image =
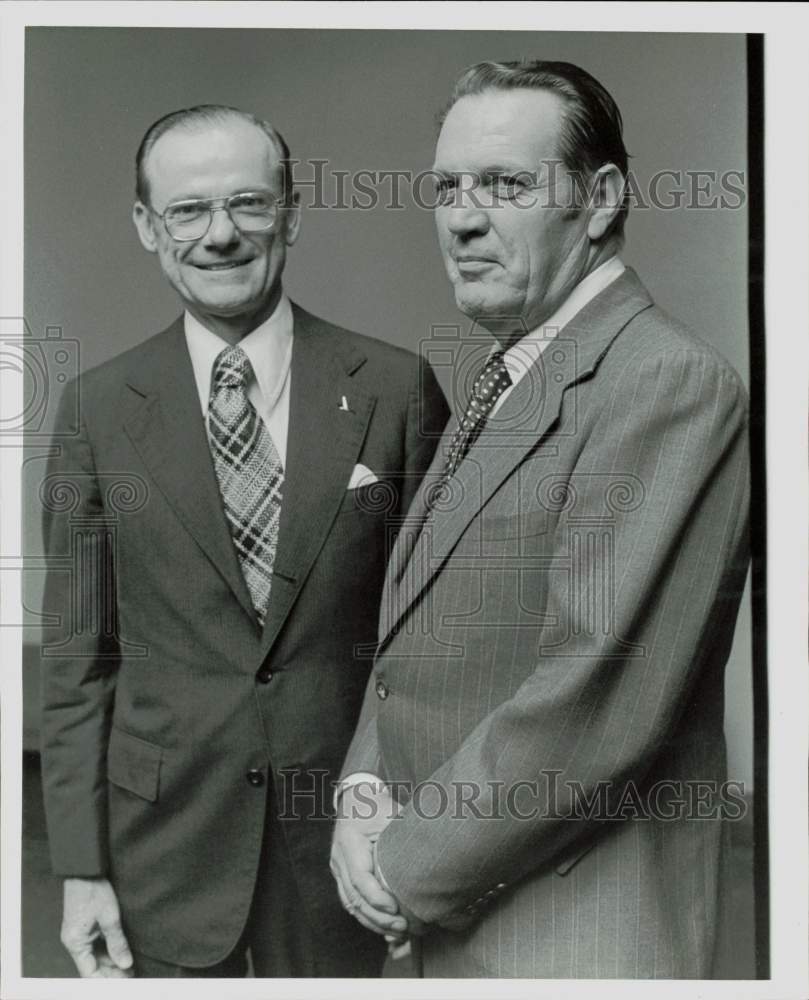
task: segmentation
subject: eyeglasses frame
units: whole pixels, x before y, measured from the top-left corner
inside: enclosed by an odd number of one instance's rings
[[[185,199],[170,203],[161,214],[150,205],[150,211],[161,220],[168,235],[176,242],[183,243],[194,242],[205,237],[213,224],[214,212],[219,211],[225,211],[234,227],[245,234],[268,232],[275,226],[278,218],[278,209],[286,207],[283,203],[284,199],[273,195],[271,199],[277,211],[269,224],[259,229],[243,230],[234,219],[230,211],[230,201],[250,195],[261,195],[266,197],[266,191],[242,191],[226,197],[211,199]],[[205,229],[199,236],[189,237],[177,237],[169,229],[165,216],[171,209],[186,204],[206,204],[209,217],[208,224]]]

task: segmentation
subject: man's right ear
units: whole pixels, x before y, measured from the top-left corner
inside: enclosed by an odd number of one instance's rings
[[[142,245],[148,252],[156,253],[158,248],[152,215],[148,208],[141,201],[136,201],[133,207],[132,218]]]

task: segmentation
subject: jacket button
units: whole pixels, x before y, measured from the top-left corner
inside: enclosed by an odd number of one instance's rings
[[[252,786],[259,787],[264,784],[264,776],[261,770],[257,769],[250,769],[246,775],[247,780]]]
[[[379,680],[376,684],[375,689],[377,695],[379,699],[384,700],[389,696],[389,690],[383,681]]]
[[[273,674],[271,670],[267,668],[263,668],[259,670],[256,676],[259,683],[263,684],[267,684],[272,680]]]

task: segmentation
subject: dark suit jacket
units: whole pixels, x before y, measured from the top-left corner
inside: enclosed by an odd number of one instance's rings
[[[393,554],[383,597],[380,648],[344,772],[373,771],[405,784],[406,810],[383,833],[378,844],[379,865],[393,890],[430,927],[422,942],[426,976],[630,977],[700,977],[709,975],[716,923],[722,813],[739,816],[738,791],[724,794],[723,676],[746,570],[747,485],[746,395],[737,375],[718,354],[656,308],[635,274],[629,269],[579,313],[508,396],[458,470],[452,495],[428,515],[419,495]],[[440,447],[426,485],[443,462]]]
[[[48,478],[43,485],[46,548],[52,558],[72,557],[73,570],[49,573],[44,606],[63,620],[57,639],[49,635],[43,654],[43,771],[53,870],[65,876],[109,876],[118,894],[131,946],[162,961],[197,967],[221,960],[233,947],[245,922],[256,878],[268,796],[273,790],[292,819],[282,824],[304,913],[289,916],[309,923],[325,968],[351,975],[355,960],[379,943],[342,911],[328,867],[331,789],[354,728],[375,644],[380,593],[390,544],[390,516],[406,510],[447,418],[446,403],[430,370],[408,352],[327,324],[295,306],[289,429],[282,514],[271,599],[263,631],[259,630],[225,520],[181,322],[82,377],[65,392]],[[377,486],[347,490],[354,463],[363,463],[381,479]]]

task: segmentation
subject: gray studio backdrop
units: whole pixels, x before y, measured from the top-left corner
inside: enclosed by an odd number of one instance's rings
[[[539,57],[577,62],[606,84],[622,109],[632,168],[642,185],[659,171],[744,171],[746,167],[745,38],[741,35],[403,31],[33,28],[27,34],[25,109],[26,319],[35,337],[54,327],[79,344],[81,370],[97,364],[165,327],[179,311],[174,293],[162,282],[155,259],[142,251],[130,221],[134,152],[147,125],[170,110],[203,102],[229,103],[271,119],[288,139],[294,158],[327,161],[326,167],[298,166],[298,177],[365,170],[424,170],[432,163],[436,116],[460,70],[477,60]],[[431,212],[417,207],[402,185],[398,208],[363,210],[311,207],[315,192],[305,187],[302,234],[289,260],[286,285],[293,299],[332,321],[415,350],[435,325],[470,325],[454,306],[436,244]],[[747,380],[747,211],[740,209],[693,208],[637,210],[630,214],[625,261],[636,268],[658,302],[722,351]],[[752,712],[749,609],[745,601],[728,674],[727,726],[731,777],[752,785]],[[33,441],[25,470],[29,513],[25,534],[26,555],[42,553],[36,495],[45,448]],[[26,586],[30,642],[37,642],[43,573],[32,568]],[[35,742],[35,678],[27,670],[26,742]],[[325,187],[323,202],[335,204],[334,180]],[[710,201],[710,182],[702,182],[701,205]],[[659,188],[664,195],[677,186],[671,178]]]

